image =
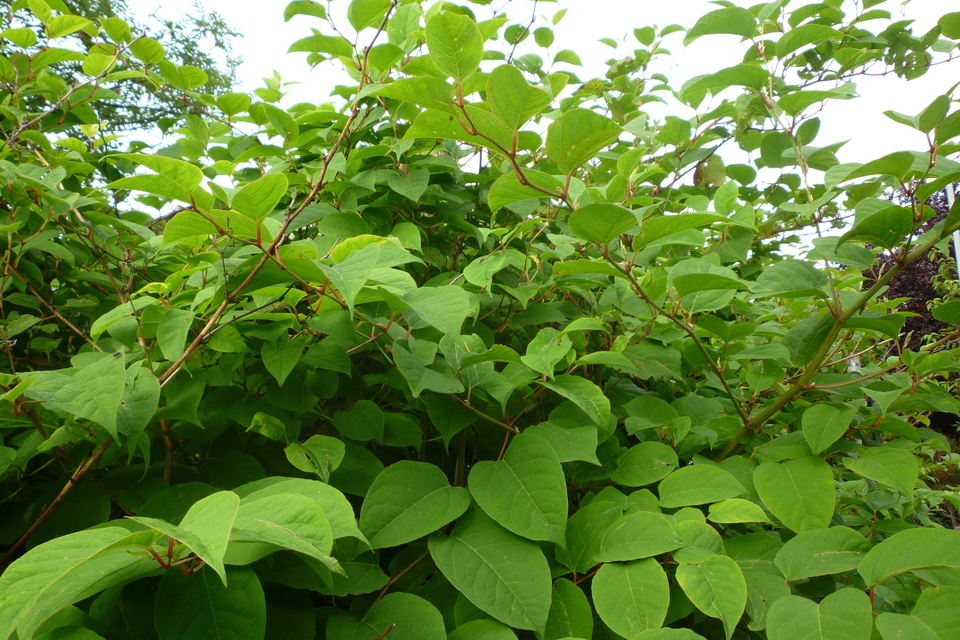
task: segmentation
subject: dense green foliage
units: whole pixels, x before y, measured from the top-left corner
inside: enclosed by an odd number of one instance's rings
[[[960,13],[946,14],[929,34],[917,34],[870,0],[846,14],[840,2],[722,6],[699,19],[684,38],[742,39],[743,62],[673,86],[650,66],[666,54],[661,39],[682,28],[637,26],[628,56],[612,61],[605,76],[585,81],[563,70],[580,62],[573,50],[555,52],[553,29],[564,11],[529,25],[480,6],[353,0],[335,30],[322,4],[294,0],[284,14],[314,32],[290,46],[316,63],[345,65],[355,83],[335,91],[345,104],[301,104],[281,109],[279,84],[248,95],[203,93],[204,71],[169,60],[162,45],[113,16],[91,21],[31,0],[15,5],[44,31],[7,29],[0,59],[2,291],[0,402],[0,638],[425,640],[767,638],[771,640],[947,639],[960,637],[960,534],[948,524],[960,501],[949,480],[957,465],[950,440],[925,426],[930,412],[960,413],[947,379],[960,371],[957,329],[910,351],[897,301],[880,297],[891,278],[960,228],[960,206],[931,226],[930,195],[960,179],[960,115],[949,92],[916,115],[889,112],[890,119],[925,133],[930,147],[839,165],[836,145],[817,141],[823,102],[856,98],[854,79],[867,72],[914,77],[958,53]],[[143,86],[169,92],[191,105],[162,147],[147,135],[120,153],[73,126]],[[809,255],[785,247],[798,231],[816,233]],[[52,64],[76,58],[83,75],[67,82]],[[960,325],[960,301],[938,305],[937,318]],[[675,116],[648,118],[643,105],[666,100]],[[83,30],[83,54],[57,43]]]

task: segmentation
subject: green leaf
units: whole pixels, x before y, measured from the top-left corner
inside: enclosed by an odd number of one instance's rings
[[[553,587],[552,602],[544,636],[544,640],[551,640],[563,638],[591,638],[593,631],[593,612],[591,606],[581,588],[570,581],[559,577],[554,583]]]
[[[692,273],[673,277],[672,284],[680,297],[703,291],[734,290],[743,290],[748,288],[746,284],[740,280],[712,273]]]
[[[455,92],[455,87],[447,82],[430,76],[417,76],[413,77],[400,78],[377,89],[371,95],[386,97],[413,103],[425,108],[436,109],[454,115],[460,114],[453,103]]]
[[[593,203],[580,208],[573,212],[568,220],[571,232],[579,239],[596,244],[605,245],[638,224],[638,218],[634,212],[619,205],[604,203]]]
[[[210,637],[230,638],[236,640],[258,640],[264,637],[266,626],[266,605],[263,590],[256,573],[250,567],[230,567],[228,574],[230,586],[226,586],[218,580],[215,573],[207,567],[187,577],[178,571],[166,571],[158,586],[154,611],[154,623],[159,640],[197,640]],[[172,611],[182,613],[177,615],[171,615]]]
[[[705,35],[720,34],[740,35],[744,38],[750,38],[757,34],[757,20],[748,10],[737,7],[728,7],[708,13],[699,18],[696,24],[688,30],[684,39],[685,46],[696,39]]]
[[[130,52],[139,60],[145,64],[154,64],[163,60],[165,56],[165,51],[163,45],[155,39],[147,37],[138,37],[130,45]]]
[[[544,439],[532,434],[521,434],[514,437],[500,462],[480,461],[472,468],[469,475],[468,488],[479,506],[501,526],[527,539],[550,541],[565,545],[565,529],[567,518],[567,505],[566,484],[560,462],[552,446]]]
[[[556,54],[554,58],[554,64],[563,63],[575,66],[583,66],[580,56],[575,51],[568,49],[563,49]]]
[[[938,320],[956,325],[960,325],[960,300],[956,301],[946,302],[945,303],[935,308],[932,312],[933,317]]]
[[[321,435],[313,435],[304,442],[292,442],[283,450],[290,463],[298,469],[310,473],[315,473],[323,482],[327,482],[331,473],[337,469],[345,456],[345,445],[340,439]]]
[[[719,215],[703,213],[688,213],[679,215],[661,216],[645,220],[641,227],[641,234],[634,239],[633,249],[637,251],[658,241],[690,229],[704,228],[715,223],[729,223],[728,219]]]
[[[773,264],[765,268],[756,280],[758,287],[762,287],[770,295],[789,298],[806,297],[813,295],[822,295],[822,288],[827,285],[827,276],[807,261],[787,259]]]
[[[942,15],[937,23],[941,28],[943,36],[954,40],[960,39],[960,12],[952,12]]]
[[[902,531],[891,536],[871,549],[858,567],[858,571],[870,588],[894,576],[917,569],[942,567],[960,569],[960,532],[947,529],[931,529],[917,528]]]
[[[607,527],[613,520],[621,515],[621,507],[615,504],[594,502],[577,510],[566,524],[566,548],[558,547],[556,554],[557,560],[577,573],[585,573],[599,562],[598,558],[601,552],[602,536]]]
[[[519,69],[511,64],[497,66],[487,79],[487,98],[492,112],[512,130],[517,131],[532,117],[542,111],[551,101],[551,96],[545,91],[528,83]]]
[[[590,381],[581,377],[563,374],[557,376],[552,382],[546,381],[540,381],[543,386],[570,400],[586,413],[595,424],[602,429],[606,428],[610,418],[610,402],[599,387]]]
[[[919,460],[910,451],[886,446],[869,448],[863,451],[858,458],[846,462],[848,468],[864,477],[892,487],[912,501],[920,466]]]
[[[890,249],[900,244],[908,234],[910,234],[914,227],[913,215],[908,208],[899,206],[889,206],[873,213],[855,223],[851,229],[840,238],[837,244],[838,247],[849,241],[855,241],[878,245],[885,248]]]
[[[818,43],[828,39],[842,36],[843,34],[832,28],[824,25],[810,23],[787,31],[778,41],[776,45],[776,55],[781,58],[788,56],[806,45]]]
[[[833,527],[826,529],[804,531],[788,541],[778,552],[774,561],[784,577],[791,581],[817,576],[843,572],[855,569],[872,546],[869,539],[847,527]]]
[[[359,32],[366,28],[378,26],[381,22],[389,9],[391,5],[390,0],[352,0],[347,8],[347,17],[349,22],[354,29]]]
[[[465,595],[473,604],[503,623],[515,628],[535,630],[542,634],[545,628],[552,599],[551,579],[548,563],[539,546],[515,535],[502,528],[478,509],[472,509],[460,518],[450,536],[435,534],[428,539],[429,550],[439,569],[455,588]]]
[[[86,366],[58,371],[34,371],[30,375],[38,380],[25,391],[25,395],[45,402],[51,407],[94,422],[102,426],[116,439],[118,435],[117,428],[117,416],[125,390],[126,373],[123,353],[118,352],[111,354],[104,354]]]
[[[804,413],[802,419],[802,428],[804,436],[814,454],[818,454],[829,447],[843,436],[852,423],[856,413],[856,408],[847,405],[835,403],[819,403],[808,408]]]
[[[323,20],[327,20],[327,14],[324,6],[313,0],[292,0],[286,7],[284,11],[284,22],[288,22],[292,18],[297,15],[304,15],[319,18]]]
[[[317,53],[323,53],[335,56],[340,56],[351,57],[354,53],[354,48],[346,39],[340,36],[327,36],[315,31],[314,35],[303,38],[294,42],[288,49],[288,53],[300,52]]]
[[[684,592],[695,606],[704,614],[722,620],[727,640],[731,638],[745,608],[747,597],[747,587],[740,567],[729,556],[713,555],[696,564],[688,564],[682,563],[677,567],[676,578]]]
[[[903,638],[914,640],[950,640],[957,637],[957,630],[960,626],[960,609],[957,605],[960,600],[960,587],[943,585],[935,589],[923,589],[910,614],[906,615],[887,612],[881,613],[876,620],[876,626],[884,640],[897,640]],[[957,16],[960,23],[960,14],[953,14]]]
[[[633,640],[703,640],[703,636],[699,635],[688,629],[672,628],[663,628],[661,629],[652,629],[635,636]]]
[[[723,90],[735,86],[741,86],[759,91],[766,85],[770,77],[769,72],[761,67],[748,64],[740,64],[712,74],[697,77],[685,82],[680,91],[680,100],[687,100],[707,92],[718,93]]]
[[[167,60],[162,60],[157,64],[165,81],[170,85],[182,91],[187,91],[199,88],[208,83],[209,77],[207,73],[198,67],[191,65],[177,65]]]
[[[600,461],[596,458],[597,440],[597,429],[592,426],[581,427],[561,425],[548,422],[526,428],[523,433],[540,436],[549,443],[556,453],[560,462],[584,461],[600,466]]]
[[[613,143],[622,133],[621,127],[608,118],[592,111],[580,108],[574,108],[565,112],[550,124],[548,128],[545,148],[548,158],[556,164],[561,173],[570,175],[605,147]]]
[[[284,174],[271,173],[243,186],[234,196],[231,204],[232,208],[246,216],[259,222],[272,213],[288,188],[288,180]]]
[[[164,358],[171,361],[176,361],[185,351],[190,328],[194,320],[194,315],[189,311],[181,309],[170,309],[160,321],[157,328],[157,343],[160,348]]]
[[[475,22],[467,16],[448,11],[443,11],[436,14],[427,21],[425,35],[430,58],[441,71],[454,78],[458,83],[478,69],[483,55],[483,38]]]
[[[422,287],[413,293],[403,297],[405,302],[417,313],[421,320],[448,335],[455,336],[460,335],[462,325],[470,311],[471,306],[469,294],[460,287],[451,285],[439,287]]]
[[[562,334],[552,327],[547,327],[540,330],[528,345],[526,354],[521,357],[521,362],[531,369],[552,379],[554,375],[554,367],[565,357],[572,347],[572,342],[568,336]]]
[[[670,602],[669,586],[666,574],[659,564],[652,558],[623,564],[613,563],[603,565],[593,578],[592,592],[597,614],[610,629],[624,637],[634,637],[647,630],[660,628],[665,620]]]
[[[313,500],[319,509],[323,510],[330,524],[333,538],[354,537],[366,544],[366,539],[357,527],[352,506],[341,492],[327,484],[313,480],[277,476],[257,481],[238,487],[235,491],[244,501],[255,500],[268,496],[287,493],[305,496]]]
[[[741,483],[730,473],[718,467],[703,464],[684,467],[673,472],[661,482],[658,489],[661,507],[672,508],[704,504],[741,496],[745,491]]]
[[[28,626],[34,629],[56,611],[83,598],[82,592],[94,584],[117,584],[109,572],[118,570],[120,578],[133,577],[136,573],[124,574],[125,569],[139,563],[151,572],[157,567],[153,558],[133,556],[128,548],[110,549],[130,534],[126,528],[108,526],[65,535],[36,546],[10,564],[0,576],[0,638],[8,638],[21,622],[26,623],[33,619]],[[22,625],[20,638],[32,637],[32,630]],[[142,542],[146,545],[152,544],[152,536]],[[58,597],[50,598],[55,592]]]
[[[307,336],[297,336],[292,338],[282,335],[275,341],[268,341],[264,343],[261,352],[264,366],[282,387],[287,377],[299,361],[302,355],[307,342]]]
[[[631,487],[641,487],[660,481],[678,468],[678,456],[672,447],[660,442],[650,441],[641,443],[632,447],[618,458],[616,472],[611,475],[611,479],[618,484]]]
[[[822,600],[819,605],[808,599],[793,595],[781,598],[772,604],[767,619],[767,637],[771,640],[865,640],[871,639],[872,621],[870,601],[866,594],[854,588],[845,588],[834,592]]]
[[[398,193],[415,202],[419,202],[421,197],[428,187],[430,179],[430,173],[429,169],[420,167],[406,175],[402,175],[397,173],[390,173],[387,178],[387,183],[389,187]]]
[[[233,565],[251,563],[279,549],[287,549],[317,560],[337,572],[342,572],[338,563],[330,556],[333,544],[332,529],[323,511],[318,509],[315,501],[305,496],[294,494],[275,494],[254,500],[242,500],[236,517],[225,557],[225,563]]]
[[[400,373],[407,381],[415,398],[419,396],[422,391],[427,390],[444,394],[464,392],[464,385],[449,372],[429,367],[410,349],[409,342],[398,340],[394,342],[392,349],[394,360]]]
[[[817,457],[808,456],[783,463],[774,462],[761,464],[754,472],[754,481],[756,489],[765,506],[790,529],[798,533],[814,529],[823,529],[828,526],[833,516],[835,501],[835,492],[833,474],[829,464]]]
[[[155,518],[131,517],[135,521],[156,530],[185,545],[217,573],[226,586],[227,578],[223,560],[232,528],[239,509],[240,499],[237,494],[229,491],[220,491],[204,498],[193,504],[184,516],[179,527]]]
[[[457,627],[448,633],[448,640],[517,640],[516,636],[510,628],[492,619],[481,619],[468,622]]]
[[[116,421],[117,431],[127,436],[128,447],[132,455],[139,443],[141,435],[153,417],[157,409],[161,394],[161,390],[158,379],[144,366],[136,373],[136,377],[130,380],[132,376],[128,375],[128,382],[117,412]]]
[[[438,609],[431,603],[416,595],[398,592],[389,594],[374,605],[362,620],[344,616],[333,616],[327,624],[325,638],[329,640],[355,640],[365,639],[374,640],[379,637],[389,637],[395,640],[446,640],[446,636],[443,617]]]
[[[26,49],[33,46],[37,41],[36,33],[30,28],[22,27],[24,28],[9,28],[0,32],[0,37],[8,40],[22,49]]]
[[[48,38],[55,39],[63,37],[93,25],[90,20],[77,15],[65,14],[56,17],[47,23],[45,28]]]
[[[900,151],[885,156],[867,163],[861,166],[847,175],[843,180],[844,182],[867,176],[880,175],[887,175],[899,178],[903,178],[906,174],[913,166],[915,158],[913,153],[906,151]]]
[[[359,400],[353,404],[349,411],[337,411],[334,415],[334,425],[339,433],[343,436],[356,441],[383,440],[385,419],[382,411],[377,404],[369,400]]]
[[[188,192],[199,186],[203,178],[203,173],[199,167],[184,161],[163,156],[143,154],[117,154],[110,157],[121,158],[127,161],[134,162],[148,168],[175,183],[184,190]]]
[[[757,522],[770,523],[769,519],[761,508],[753,502],[738,498],[731,498],[710,505],[707,520],[718,523],[750,523]]]
[[[360,528],[375,549],[402,545],[422,537],[439,529],[462,515],[470,505],[470,495],[466,488],[451,487],[441,470],[434,465],[411,461],[400,461],[384,469],[370,487],[363,502],[360,517]]]
[[[379,261],[381,253],[380,246],[376,244],[369,244],[361,248],[350,252],[348,256],[338,264],[333,266],[321,266],[321,268],[344,298],[352,316],[354,308],[354,301],[361,288],[367,283]]]
[[[524,179],[530,184],[522,184],[516,173],[512,172],[503,175],[492,185],[488,194],[488,203],[492,212],[497,212],[503,207],[527,200],[544,198],[554,193],[557,198],[565,191],[560,181],[546,173],[533,170],[524,170]],[[529,185],[535,185],[538,189]]]
[[[596,559],[603,562],[635,560],[650,557],[678,549],[686,544],[679,536],[670,523],[662,514],[649,511],[639,511],[626,515],[616,515],[607,527],[603,530]]]
[[[783,336],[781,342],[788,350],[795,366],[803,367],[811,362],[823,344],[828,338],[835,324],[835,318],[831,315],[818,316],[813,314],[808,316],[796,324]]]

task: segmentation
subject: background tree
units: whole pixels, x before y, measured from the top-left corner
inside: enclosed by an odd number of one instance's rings
[[[217,13],[205,11],[200,1],[194,4],[194,12],[175,19],[159,19],[150,14],[143,24],[134,16],[125,0],[42,0],[31,3],[21,0],[7,4],[2,25],[12,29],[28,28],[39,37],[38,43],[24,48],[32,39],[23,32],[14,39],[6,38],[0,40],[0,53],[15,60],[20,51],[35,54],[44,41],[44,24],[36,15],[21,10],[30,5],[47,6],[50,10],[94,20],[113,18],[123,23],[133,36],[145,36],[157,40],[165,50],[167,59],[199,68],[208,77],[202,88],[205,93],[216,95],[227,92],[233,87],[236,66],[240,64],[240,59],[232,56],[234,38],[240,35]],[[97,111],[95,115],[84,114],[82,124],[96,125],[103,139],[124,131],[146,131],[155,126],[166,129],[174,125],[186,113],[196,112],[198,107],[184,100],[184,96],[165,87],[133,82],[123,84],[119,100],[99,101],[91,107]],[[97,44],[96,36],[80,29],[59,40],[57,46],[73,51],[74,55],[63,53],[49,68],[68,85],[76,84],[84,75],[80,65],[87,52]],[[29,107],[38,111],[44,108],[41,103]]]

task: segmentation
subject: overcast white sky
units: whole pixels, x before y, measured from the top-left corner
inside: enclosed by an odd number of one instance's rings
[[[496,0],[488,7],[472,5],[479,19],[489,17],[491,7],[505,7],[513,22],[528,22],[535,7],[537,15],[549,18],[562,7],[569,10],[555,30],[557,36],[550,55],[563,48],[574,49],[583,59],[584,68],[571,68],[584,80],[604,74],[606,59],[623,56],[637,46],[631,34],[636,27],[677,23],[690,28],[702,14],[718,8],[705,0],[562,0],[555,2],[517,0]],[[894,77],[857,79],[861,100],[831,101],[822,117],[823,124],[817,145],[845,140],[852,141],[840,152],[840,160],[863,162],[898,149],[926,149],[924,136],[881,115],[887,108],[914,115],[960,80],[960,60],[932,69],[925,77],[908,83]],[[291,42],[311,34],[310,27],[325,28],[321,20],[299,15],[287,23],[282,22],[286,0],[202,0],[206,10],[218,12],[245,36],[237,41],[235,54],[245,59],[237,74],[241,90],[250,91],[262,84],[261,78],[278,70],[285,80],[300,84],[291,86],[285,103],[326,101],[330,90],[339,80],[327,64],[312,70],[305,63],[306,53],[286,54]],[[676,55],[661,63],[673,86],[679,87],[685,79],[736,64],[742,57],[745,47],[736,36],[704,36],[684,50],[680,33],[667,39],[668,46]],[[905,5],[891,0],[877,7],[916,20],[915,34],[924,34],[953,3],[942,0],[913,0]],[[151,14],[174,18],[194,11],[191,0],[130,0],[141,17]],[[347,30],[351,29],[344,17],[349,0],[333,0],[333,16]],[[618,38],[626,43],[619,54],[597,39],[604,37]],[[749,6],[752,2],[738,0],[738,4]],[[529,51],[543,52],[531,45]]]

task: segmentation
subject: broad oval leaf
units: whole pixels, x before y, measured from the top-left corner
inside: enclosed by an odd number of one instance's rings
[[[696,564],[681,564],[677,567],[676,578],[684,592],[699,610],[710,617],[719,618],[723,623],[727,640],[731,638],[738,622],[745,609],[747,597],[747,586],[741,570],[735,561],[725,555],[713,555]]]
[[[819,605],[808,599],[793,595],[779,599],[771,606],[767,619],[767,637],[771,640],[870,640],[872,628],[872,615],[869,597],[863,592],[852,588],[845,588],[832,593],[822,600]]]
[[[648,485],[663,479],[675,470],[678,466],[678,457],[676,451],[664,443],[653,441],[648,441],[634,446],[618,458],[616,472],[611,475],[611,479],[618,484],[631,487],[640,487]]]
[[[740,496],[745,492],[743,485],[730,473],[718,467],[703,464],[684,467],[673,472],[662,481],[658,487],[661,507],[672,508],[706,504]]]
[[[436,66],[445,73],[460,82],[479,68],[483,53],[483,38],[475,22],[467,16],[448,11],[441,11],[427,21],[425,36],[431,59]]]
[[[756,489],[765,506],[790,529],[798,533],[803,531],[826,528],[832,519],[836,500],[833,474],[829,465],[820,458],[808,456],[783,463],[774,462],[761,464],[754,472],[754,481]]]
[[[804,436],[814,454],[818,454],[838,440],[850,426],[856,414],[856,409],[848,405],[832,403],[818,403],[808,408],[804,413],[802,419],[802,428]]]
[[[619,205],[607,203],[593,203],[580,208],[573,212],[568,220],[571,232],[579,239],[589,242],[604,245],[638,224],[637,215],[632,211]]]
[[[707,519],[713,522],[720,523],[771,522],[763,510],[755,503],[739,498],[731,498],[710,505]]]
[[[325,636],[328,640],[355,640],[368,639],[373,640],[379,637],[389,637],[398,640],[446,640],[443,616],[435,606],[421,597],[409,593],[397,592],[387,595],[373,606],[361,620],[346,616],[334,616],[328,621]]]
[[[739,7],[728,7],[710,12],[700,17],[694,26],[687,31],[684,40],[684,46],[704,35],[721,34],[739,35],[744,38],[750,38],[757,34],[757,20],[751,12]]]
[[[207,567],[187,577],[178,571],[166,571],[157,590],[154,612],[154,624],[159,640],[199,640],[210,636],[212,630],[219,636],[239,640],[257,640],[264,637],[266,626],[266,605],[263,590],[256,573],[250,567],[230,567],[227,575],[230,585],[226,586],[217,579],[217,574]],[[182,612],[172,616],[171,612]]]
[[[429,538],[428,543],[431,555],[444,576],[462,593],[479,608],[505,624],[517,628],[534,630],[543,633],[549,613],[552,592],[549,565],[539,546],[504,529],[478,509],[472,509],[460,518],[450,536],[435,534]]]
[[[227,577],[223,561],[232,528],[239,509],[240,499],[238,495],[229,491],[220,491],[204,498],[193,504],[184,516],[179,526],[155,518],[137,517],[130,518],[176,540],[185,545],[217,573],[226,585]]]
[[[564,374],[556,376],[553,381],[540,383],[545,387],[570,400],[586,413],[596,425],[602,429],[606,429],[610,419],[610,402],[603,390],[590,380],[577,376]]]
[[[912,500],[920,466],[919,460],[908,450],[889,447],[872,447],[863,451],[858,458],[847,462],[847,466],[853,471],[867,478],[892,487]]]
[[[603,532],[600,542],[600,548],[596,558],[603,562],[635,560],[650,557],[678,549],[686,544],[666,518],[659,513],[647,511],[639,511],[626,515],[616,515]]]
[[[547,127],[546,150],[548,158],[556,164],[561,173],[570,175],[602,149],[615,141],[623,130],[611,119],[589,110],[580,108],[575,108],[565,112]]]
[[[615,632],[625,637],[633,637],[649,629],[659,629],[664,622],[670,602],[670,590],[666,574],[659,564],[652,558],[622,564],[616,563],[604,564],[593,578],[592,585],[593,598],[597,613],[606,625]]]
[[[872,545],[869,539],[857,532],[846,527],[830,527],[832,528],[804,531],[787,541],[777,554],[774,561],[784,577],[791,581],[817,576],[843,572],[857,568]]]
[[[360,528],[374,549],[396,546],[410,542],[437,530],[462,515],[470,505],[470,493],[462,487],[451,487],[441,470],[434,465],[412,461],[401,461],[384,469],[369,488],[362,505],[360,517]]]
[[[943,567],[960,569],[960,532],[948,529],[917,528],[902,531],[893,535],[871,549],[858,567],[858,571],[868,586],[872,587],[891,577],[917,569],[932,567]]]
[[[233,197],[231,204],[233,209],[254,220],[261,221],[273,212],[280,200],[284,195],[288,186],[288,181],[286,175],[279,173],[271,173],[243,186]]]
[[[566,485],[560,461],[551,445],[544,439],[536,435],[523,433],[514,437],[501,460],[496,462],[484,461],[478,462],[469,473],[468,487],[478,505],[492,518],[505,528],[527,539],[549,541],[565,545],[565,529],[567,518],[567,498]]]
[[[560,638],[591,638],[593,633],[593,610],[583,590],[572,582],[561,577],[554,581],[552,603],[544,637],[545,639]]]
[[[960,587],[954,586],[942,585],[935,589],[923,589],[909,616],[887,612],[881,613],[876,620],[876,626],[884,640],[896,640],[908,638],[912,640],[951,640],[957,637],[957,631],[960,626]]]

